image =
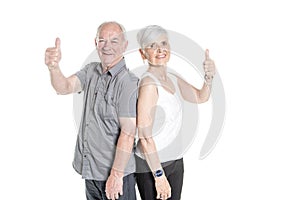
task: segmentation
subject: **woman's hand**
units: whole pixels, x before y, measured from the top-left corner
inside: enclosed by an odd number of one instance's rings
[[[171,188],[167,179],[165,175],[160,176],[162,177],[155,177],[155,185],[157,193],[157,197],[155,198],[159,199],[166,200],[171,197]]]
[[[208,48],[205,52],[205,60],[203,64],[204,71],[205,73],[205,80],[208,85],[210,85],[212,82],[214,76],[216,72],[215,65],[214,61],[209,57],[209,52]]]

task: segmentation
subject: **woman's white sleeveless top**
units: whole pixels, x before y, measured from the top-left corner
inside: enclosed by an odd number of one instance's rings
[[[175,93],[173,94],[165,90],[157,78],[151,73],[147,72],[142,77],[148,76],[154,80],[157,86],[158,97],[153,125],[152,132],[153,139],[155,143],[158,154],[161,162],[167,162],[167,161],[179,159],[181,155],[172,152],[171,147],[169,151],[168,148],[170,145],[174,145],[175,138],[179,135],[180,130],[182,121],[182,106],[180,93],[177,82],[177,78],[174,75],[168,74],[168,76],[172,81],[172,82],[175,87]],[[135,153],[141,158],[145,159],[144,155],[143,155],[141,150],[138,146]]]

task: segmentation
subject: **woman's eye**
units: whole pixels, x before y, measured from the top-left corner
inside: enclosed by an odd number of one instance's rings
[[[155,42],[154,44],[153,42],[150,46],[151,48],[155,48],[156,46]]]

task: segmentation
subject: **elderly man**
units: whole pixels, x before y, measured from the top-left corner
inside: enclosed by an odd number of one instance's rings
[[[83,115],[81,121],[76,145],[73,165],[75,170],[85,179],[86,187],[86,196],[88,200],[104,200],[108,199],[135,200],[135,182],[134,178],[135,164],[133,153],[133,147],[136,128],[136,109],[138,78],[131,73],[127,69],[123,55],[126,49],[128,44],[123,26],[116,22],[105,22],[99,26],[95,40],[96,48],[101,62],[93,62],[88,64],[81,70],[67,78],[62,74],[59,65],[61,59],[60,38],[56,38],[55,46],[47,49],[45,55],[45,62],[50,72],[52,86],[58,94],[68,94],[84,91],[84,98]]]

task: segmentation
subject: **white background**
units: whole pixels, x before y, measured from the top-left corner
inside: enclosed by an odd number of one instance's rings
[[[231,0],[227,1],[163,1],[159,0],[143,1],[81,1],[77,0],[67,1],[57,0],[33,1],[12,0],[0,2],[0,50],[1,62],[0,83],[1,88],[0,109],[0,163],[1,178],[0,199],[67,199],[80,200],[85,199],[84,182],[71,166],[77,132],[74,121],[72,96],[57,96],[50,84],[49,74],[44,62],[44,53],[46,48],[54,45],[55,37],[60,36],[63,58],[60,65],[65,75],[70,75],[80,69],[81,65],[94,47],[93,41],[98,25],[104,21],[113,20],[120,22],[129,30],[137,29],[150,24],[157,24],[185,35],[203,47],[210,49],[210,56],[214,59],[225,88],[226,100],[226,118],[221,138],[212,153],[203,160],[198,160],[201,144],[196,142],[185,157],[185,176],[182,199],[201,199],[210,200],[229,199],[233,200],[262,199],[299,199],[300,173],[299,101],[299,70],[300,36],[299,21],[300,15],[298,3],[290,0],[260,1],[256,0],[246,1]]]

